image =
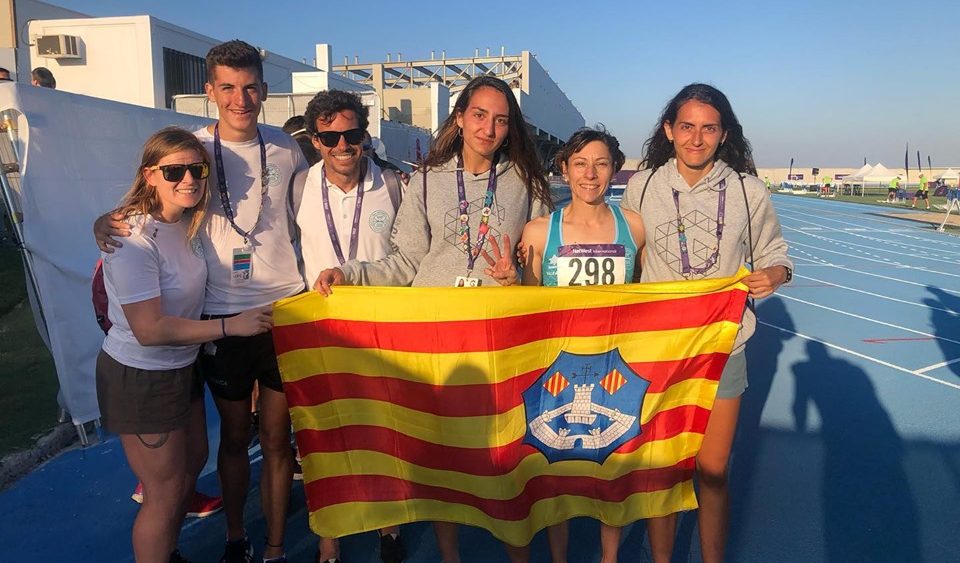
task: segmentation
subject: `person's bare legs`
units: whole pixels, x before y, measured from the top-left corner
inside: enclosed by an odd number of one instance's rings
[[[184,487],[183,506],[177,524],[177,530],[181,527],[194,494],[198,477],[206,463],[208,456],[208,445],[204,402],[202,396],[191,403],[189,419],[185,430],[186,434],[186,474],[184,478]]]
[[[217,459],[217,466],[220,483],[227,529],[227,541],[235,541],[244,538],[246,534],[244,524],[243,515],[249,484],[249,476],[250,472],[248,450],[251,429],[250,420],[250,398],[232,401],[214,395],[214,400],[221,420],[220,429],[220,441]]]
[[[167,563],[172,552],[175,548],[183,506],[186,465],[186,441],[184,428],[162,434],[121,434],[120,439],[130,467],[143,485],[143,501],[133,525],[132,540],[135,557],[138,563]]]
[[[552,563],[566,563],[569,540],[569,525],[567,521],[562,522],[562,523],[547,527],[548,543],[551,555]]]
[[[617,559],[621,536],[622,528],[605,524],[601,522],[600,528],[601,558],[601,563],[616,563]]]
[[[671,560],[674,544],[676,532],[676,522],[677,518],[676,513],[661,517],[646,519],[646,527],[650,543],[652,556],[654,563],[669,563]]]
[[[455,523],[443,522],[433,522],[433,527],[441,557],[442,563],[460,563],[458,540],[459,525]]]
[[[260,394],[260,442],[263,455],[263,468],[261,478],[261,498],[263,513],[266,523],[267,544],[263,556],[267,559],[281,556],[284,552],[283,547],[285,527],[293,474],[293,455],[290,445],[290,420],[286,397],[283,393],[261,385]]]
[[[530,549],[529,545],[519,546],[513,546],[504,542],[504,545],[505,550],[511,563],[527,563],[530,558]]]
[[[737,425],[741,397],[729,399],[716,399],[709,419],[701,448],[697,458],[697,471],[699,487],[699,500],[698,521],[703,563],[723,563],[729,520],[728,463]]]
[[[339,541],[337,538],[327,538],[321,537],[318,546],[319,562],[324,563],[331,559],[338,559],[340,554]]]

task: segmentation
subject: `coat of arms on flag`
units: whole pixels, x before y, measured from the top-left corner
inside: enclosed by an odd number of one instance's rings
[[[336,537],[414,521],[448,521],[483,527],[507,543],[525,545],[540,528],[577,516],[591,516],[614,526],[697,507],[692,481],[695,461],[723,367],[734,343],[746,297],[741,275],[727,279],[580,288],[337,288],[329,299],[312,292],[279,302],[274,311],[274,340],[302,460],[311,528],[321,536]]]

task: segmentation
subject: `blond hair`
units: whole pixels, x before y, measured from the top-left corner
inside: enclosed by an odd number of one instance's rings
[[[195,151],[209,167],[209,157],[202,143],[191,133],[178,127],[167,127],[156,132],[145,142],[142,153],[142,158],[137,170],[132,186],[122,199],[117,211],[125,217],[138,214],[144,215],[160,213],[162,206],[156,187],[148,184],[144,174],[146,168],[157,165],[162,158],[181,151]],[[202,195],[197,205],[184,212],[192,217],[188,229],[188,242],[194,238],[199,231],[205,217],[210,194],[205,180],[196,179],[202,182]]]

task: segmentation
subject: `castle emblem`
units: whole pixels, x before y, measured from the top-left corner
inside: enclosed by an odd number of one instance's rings
[[[636,374],[622,358],[617,348],[603,354],[583,355],[562,352],[540,377],[523,392],[527,429],[524,442],[532,445],[544,454],[550,462],[575,459],[603,463],[607,456],[623,444],[640,434],[639,415],[649,382]]]

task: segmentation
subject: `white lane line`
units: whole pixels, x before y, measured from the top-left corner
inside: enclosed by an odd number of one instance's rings
[[[926,252],[900,252],[884,248],[876,248],[875,245],[867,245],[835,240],[822,236],[816,235],[812,235],[807,232],[791,227],[784,227],[784,229],[792,230],[812,237],[816,239],[826,241],[836,245],[844,246],[853,250],[857,248],[862,249],[864,253],[881,258],[877,253],[887,254],[902,257],[908,257],[923,260],[927,260],[955,265],[960,265],[960,260],[947,258],[942,258],[926,255]],[[887,243],[890,241],[883,241],[879,239],[870,239],[859,234],[862,238],[867,238],[879,243]]]
[[[861,255],[851,254],[833,250],[814,245],[791,241],[788,243],[792,246],[799,246],[806,247],[825,252],[878,263],[890,266],[890,260],[885,260],[868,258]],[[896,263],[897,267],[934,274],[960,278],[960,274],[954,274],[932,270],[927,268]]]
[[[949,309],[930,306],[915,302],[896,298],[855,288],[842,285],[832,282],[802,275],[794,275],[794,278],[800,278],[830,285],[831,286],[875,297],[882,299],[919,307],[926,309],[941,311],[954,316],[960,316],[960,312],[955,312]],[[784,289],[790,289],[788,284]]]
[[[960,345],[960,341],[937,335],[920,331],[897,325],[876,319],[829,307],[794,297],[784,294],[778,293],[777,295],[783,298],[826,310],[839,314],[878,324],[892,328],[942,341]]]
[[[830,221],[848,225],[852,219],[858,222],[877,223],[884,225],[895,225],[900,228],[881,229],[874,227],[879,232],[884,232],[894,234],[899,237],[925,242],[935,243],[941,246],[956,248],[960,247],[959,244],[946,237],[932,238],[917,236],[917,233],[927,234],[931,232],[926,228],[918,226],[910,228],[903,228],[903,220],[890,218],[885,220],[867,216],[863,213],[854,214],[846,213],[840,213],[822,208],[818,209],[817,213],[812,213],[802,206],[786,206],[783,216],[792,219],[801,220],[789,214],[793,213],[826,221]],[[829,216],[843,217],[845,219],[835,219]],[[778,214],[780,214],[780,206],[777,206]],[[901,234],[903,233],[915,233],[913,234]]]
[[[960,362],[960,358],[955,358],[955,359],[935,364],[916,370],[915,371],[920,374],[954,364]]]
[[[920,378],[959,390],[960,390],[960,384],[953,383],[941,380],[937,378],[884,361],[840,346],[835,345],[818,338],[806,335],[781,327],[758,320],[758,324],[779,330],[799,337],[810,341],[817,342],[829,348],[852,355],[877,364]]]
[[[931,285],[927,283],[922,283],[906,280],[869,272],[852,269],[844,265],[828,264],[815,264],[818,266],[829,266],[839,268],[847,272],[855,273],[875,277],[908,285],[913,285],[927,288]],[[940,290],[946,293],[960,295],[960,291],[947,289],[941,287]],[[815,265],[804,265],[804,267],[810,267]]]

